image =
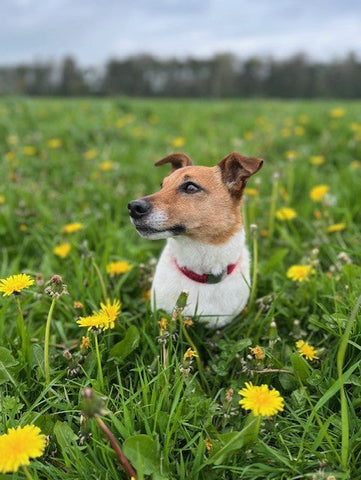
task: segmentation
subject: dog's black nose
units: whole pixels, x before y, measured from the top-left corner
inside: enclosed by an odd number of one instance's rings
[[[135,200],[128,203],[128,208],[130,216],[135,219],[138,219],[147,215],[150,211],[152,207],[151,203],[147,200],[139,199],[140,200]]]

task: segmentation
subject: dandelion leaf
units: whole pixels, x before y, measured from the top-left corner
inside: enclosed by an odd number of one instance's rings
[[[121,362],[138,347],[140,338],[139,331],[135,326],[131,326],[126,332],[124,338],[113,346],[110,352],[110,359],[115,359]]]
[[[290,358],[295,375],[303,382],[307,380],[307,379],[311,374],[312,370],[306,360],[301,357],[298,353],[293,353]]]
[[[3,347],[0,347],[0,385],[7,382],[11,380],[15,372],[15,368],[18,364],[18,363],[13,356],[9,350]]]
[[[158,442],[149,435],[141,434],[128,437],[123,444],[123,451],[126,456],[139,473],[141,472],[146,475],[152,475],[154,480],[165,480],[167,478],[166,472],[162,472],[161,459]]]

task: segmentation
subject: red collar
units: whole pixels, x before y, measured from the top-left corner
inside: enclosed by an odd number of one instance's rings
[[[175,258],[173,258],[174,263],[179,271],[192,280],[199,283],[208,284],[215,284],[221,282],[225,277],[233,272],[236,267],[238,262],[228,265],[224,271],[217,275],[209,274],[198,274],[195,272],[190,270],[185,267],[180,267]]]

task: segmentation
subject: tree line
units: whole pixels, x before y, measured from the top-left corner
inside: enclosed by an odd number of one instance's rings
[[[160,59],[150,55],[138,55],[123,59],[110,59],[103,68],[81,68],[71,56],[63,59],[59,64],[54,62],[38,62],[0,67],[0,94],[77,96],[86,95],[117,95],[159,97],[193,97],[222,98],[241,97],[308,98],[328,98],[332,97],[353,99],[361,97],[361,60],[352,52],[343,58],[326,62],[312,61],[303,54],[298,54],[283,60],[254,56],[243,60],[231,54],[216,54],[208,59],[189,58],[185,59]]]

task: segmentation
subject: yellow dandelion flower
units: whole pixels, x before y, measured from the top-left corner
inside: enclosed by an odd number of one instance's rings
[[[259,191],[257,189],[253,188],[251,188],[247,187],[246,189],[245,187],[244,193],[247,195],[251,196],[255,196],[259,195]]]
[[[361,162],[357,160],[354,160],[350,162],[350,168],[354,170],[355,170],[361,167]]]
[[[299,115],[298,119],[299,123],[303,124],[307,124],[309,121],[309,117],[307,115],[303,114]]]
[[[249,347],[252,355],[258,360],[263,360],[265,357],[265,353],[263,348],[259,346],[255,346],[257,347]]]
[[[49,140],[47,144],[49,148],[56,149],[61,147],[62,145],[61,139],[53,138]]]
[[[18,275],[13,275],[5,279],[0,279],[0,292],[3,292],[3,296],[8,296],[12,294],[18,294],[24,289],[34,284],[34,280],[30,276],[26,274],[16,274]]]
[[[243,398],[238,402],[244,409],[252,411],[253,415],[258,416],[271,416],[284,410],[284,400],[276,389],[269,389],[268,385],[264,384],[260,386],[255,386],[250,382],[246,382],[245,387],[238,392]]]
[[[73,223],[67,224],[62,228],[62,232],[64,233],[71,234],[83,229],[83,224],[79,222],[75,222]]]
[[[309,281],[311,275],[315,274],[315,269],[310,265],[293,265],[288,269],[286,274],[287,278],[289,278],[293,281],[303,282],[305,281]]]
[[[361,123],[355,122],[351,122],[350,127],[351,130],[355,132],[361,132]]]
[[[103,171],[105,172],[110,171],[114,168],[114,164],[110,161],[104,161],[99,164],[99,170]]]
[[[106,271],[108,275],[113,276],[123,274],[131,270],[132,269],[132,265],[126,261],[117,261],[115,262],[111,262],[106,265]]]
[[[185,318],[183,321],[184,326],[188,327],[193,326],[193,322],[194,323],[192,319],[190,318]]]
[[[296,346],[298,350],[299,354],[310,360],[318,359],[319,358],[317,355],[318,351],[312,346],[309,343],[302,340],[300,340],[296,342]]]
[[[5,154],[5,156],[6,160],[10,162],[15,159],[15,153],[14,151],[10,151]]]
[[[198,357],[198,355],[193,349],[189,348],[188,348],[183,357],[184,361],[191,360],[195,357]]]
[[[71,246],[69,243],[61,243],[54,248],[53,253],[58,256],[62,258],[66,258],[70,251],[72,247]]]
[[[305,128],[303,126],[297,125],[296,127],[295,125],[294,132],[296,136],[303,136],[305,133]]]
[[[282,128],[281,131],[281,135],[283,138],[287,138],[291,136],[292,134],[292,132],[290,128]]]
[[[309,163],[313,165],[321,165],[325,163],[325,157],[322,155],[314,155],[309,158]]]
[[[100,303],[101,308],[101,312],[100,313],[105,315],[107,320],[104,325],[104,330],[108,329],[110,326],[110,328],[114,328],[116,319],[119,314],[121,306],[121,304],[119,300],[114,300],[112,304],[108,298],[106,304],[102,303]]]
[[[293,150],[288,150],[290,151],[286,151],[284,155],[287,160],[294,160],[298,156],[297,152]]]
[[[335,118],[340,118],[344,117],[346,112],[344,108],[340,107],[336,107],[338,108],[335,108],[330,111],[330,115],[331,117],[337,119]]]
[[[172,146],[176,148],[179,148],[185,145],[186,141],[184,137],[180,136],[173,138],[171,142]]]
[[[319,210],[315,210],[313,213],[316,220],[320,220],[322,217],[322,212]]]
[[[128,124],[133,122],[135,120],[135,116],[132,114],[128,114],[123,117],[118,119],[116,123],[117,128],[121,128]]]
[[[265,116],[261,116],[257,118],[256,121],[257,124],[263,126],[261,125],[265,125],[268,121],[268,118],[264,117]]]
[[[35,155],[36,151],[36,148],[33,146],[24,146],[23,151],[24,154],[28,156],[32,156]]]
[[[90,149],[86,151],[83,155],[86,160],[91,160],[97,157],[98,153],[97,150],[93,149]]]
[[[1,195],[0,196],[0,204],[6,203],[5,202],[5,196]]]
[[[31,458],[35,458],[41,456],[44,452],[46,445],[46,439],[39,428],[33,425],[27,425],[23,427],[10,428],[6,434],[0,436],[0,472],[4,474],[18,471],[19,467],[28,465]]]
[[[133,136],[138,137],[138,138],[144,136],[145,134],[145,132],[144,130],[141,126],[137,126],[132,129]]]
[[[289,127],[291,126],[295,123],[294,122],[293,118],[289,117],[288,117],[284,119],[282,123],[284,123],[282,124]]]
[[[310,193],[309,195],[312,200],[316,202],[318,202],[322,201],[322,200],[328,192],[330,188],[328,185],[327,185],[322,184],[314,186],[310,191]]]
[[[84,317],[80,317],[77,321],[78,325],[81,327],[88,327],[88,330],[91,330],[93,328],[104,328],[105,324],[106,322],[107,324],[107,318],[105,314],[101,312],[101,313],[94,312],[93,315],[88,316]]]
[[[142,296],[142,300],[144,301],[148,301],[151,297],[151,290],[149,289],[144,291],[143,290]]]
[[[279,189],[279,193],[281,197],[284,201],[288,201],[290,197],[286,189],[282,186],[280,186]]]
[[[150,114],[148,118],[148,122],[151,124],[155,124],[159,122],[159,117],[155,114]]]
[[[331,233],[341,231],[345,229],[346,228],[346,224],[344,223],[336,223],[338,224],[334,224],[327,227],[326,231],[327,233]]]
[[[18,137],[15,135],[9,135],[6,139],[8,144],[12,145],[16,145],[18,142]]]
[[[276,218],[282,221],[292,220],[293,219],[297,217],[297,214],[295,210],[289,207],[284,207],[276,211]]]
[[[247,132],[244,132],[244,136],[245,140],[249,141],[253,139],[254,135],[253,132],[249,131],[245,131]]]
[[[23,232],[27,231],[28,227],[26,226],[28,225],[22,224],[19,225],[19,229],[22,233]]]

